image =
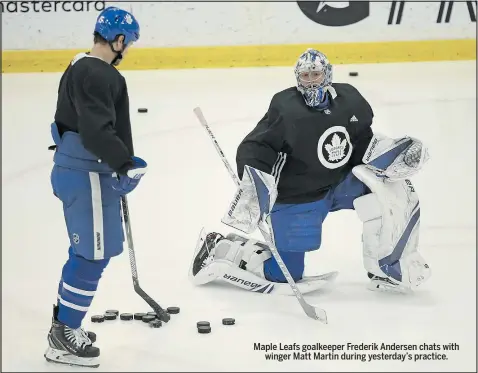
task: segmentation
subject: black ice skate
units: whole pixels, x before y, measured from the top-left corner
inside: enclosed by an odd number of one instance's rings
[[[96,334],[95,333],[90,331],[86,331],[87,335],[93,345],[96,342],[97,338]],[[57,305],[54,305],[53,312],[52,321],[52,325],[57,319],[59,308]]]
[[[368,272],[368,276],[371,281],[368,287],[369,290],[386,292],[399,293],[408,293],[409,289],[399,284],[394,282],[386,277],[381,277]]]
[[[195,258],[194,257],[192,272],[194,276],[206,265],[214,258],[213,254],[210,255],[211,251],[220,240],[225,239],[220,233],[210,232],[206,237],[202,245]]]
[[[57,320],[55,310],[52,325],[48,335],[49,346],[44,355],[47,361],[55,363],[88,367],[99,367],[99,358],[100,352],[99,348],[92,346],[92,342],[89,337],[87,332],[81,328],[73,329],[63,324]]]

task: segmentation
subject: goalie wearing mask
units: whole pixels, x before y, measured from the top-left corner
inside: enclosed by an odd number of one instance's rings
[[[430,278],[430,269],[418,251],[420,212],[419,198],[409,178],[419,171],[428,158],[427,150],[420,140],[407,136],[397,139],[374,133],[371,128],[374,114],[367,100],[352,85],[332,82],[332,67],[324,53],[308,48],[298,59],[295,66],[297,85],[275,94],[265,115],[239,145],[236,158],[238,175],[241,181],[235,196],[222,222],[248,234],[258,228],[265,227],[267,242],[261,242],[233,233],[225,237],[219,233],[202,234],[198,242],[188,277],[198,286],[218,279],[254,292],[292,294],[282,270],[268,248],[273,243],[298,287],[304,293],[317,289],[334,276],[303,277],[305,253],[320,249],[323,222],[329,213],[346,209],[355,210],[363,225],[362,237],[364,276],[369,276],[369,289],[394,292],[409,292]]]

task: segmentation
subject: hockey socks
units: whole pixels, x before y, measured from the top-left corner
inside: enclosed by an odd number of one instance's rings
[[[109,263],[109,259],[92,261],[76,255],[70,246],[69,253],[69,258],[65,264],[62,271],[62,278],[59,285],[58,294],[58,304],[59,308],[58,315],[58,320],[62,323],[73,329],[80,328],[83,319],[86,314],[95,294],[101,276],[104,269]]]

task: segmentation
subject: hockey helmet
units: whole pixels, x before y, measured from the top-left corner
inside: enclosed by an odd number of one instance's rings
[[[131,13],[116,7],[108,7],[100,13],[97,19],[94,31],[101,35],[104,39],[110,43],[114,42],[119,35],[124,35],[124,45],[126,46],[129,44],[138,40],[140,36],[140,26],[136,19]]]
[[[308,48],[305,52],[301,54],[296,63],[294,70],[297,82],[297,88],[302,94],[306,104],[311,107],[317,107],[325,98],[326,92],[331,88],[332,80],[332,66],[324,54],[312,48]]]

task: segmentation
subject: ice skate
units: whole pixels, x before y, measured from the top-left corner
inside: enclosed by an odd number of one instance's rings
[[[389,278],[377,276],[369,272],[368,275],[371,281],[368,285],[368,289],[373,291],[377,291],[395,293],[401,293],[403,294],[411,292],[411,289],[405,287],[389,279]]]
[[[96,334],[93,332],[89,331],[85,331],[92,344],[93,344],[96,342],[97,338]],[[53,310],[52,325],[57,318],[58,314],[58,310],[59,310],[57,305],[55,305]]]
[[[48,334],[48,338],[49,346],[44,355],[47,361],[55,363],[78,366],[91,367],[99,367],[99,358],[100,352],[99,348],[92,346],[92,342],[88,335],[93,335],[96,341],[96,334],[87,332],[82,328],[73,329],[59,322],[56,317],[57,313],[57,307],[55,307],[53,319],[51,328]]]
[[[193,260],[192,269],[192,273],[194,277],[203,267],[204,267],[211,262],[214,258],[214,250],[213,250],[216,245],[220,240],[224,239],[224,236],[219,233],[211,232],[206,237],[201,247],[197,253]]]

